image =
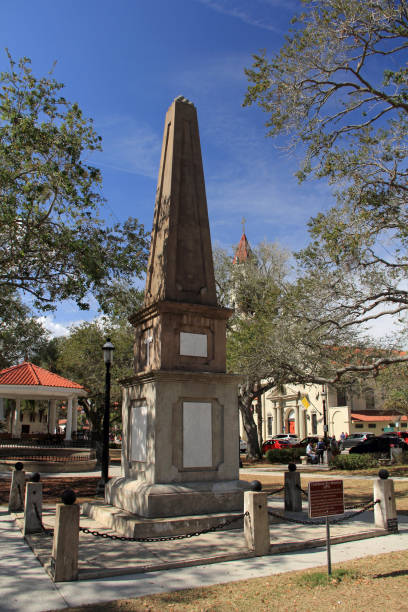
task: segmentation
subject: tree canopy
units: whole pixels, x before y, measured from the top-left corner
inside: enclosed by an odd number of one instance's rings
[[[147,252],[147,238],[143,227],[134,217],[109,228],[99,216],[102,204],[100,172],[88,159],[101,148],[101,139],[93,129],[92,120],[85,118],[77,103],[70,103],[60,94],[64,86],[50,76],[38,78],[33,75],[28,57],[16,63],[9,54],[10,70],[0,75],[0,310],[4,314],[15,294],[28,297],[34,308],[42,311],[55,309],[58,302],[65,299],[74,299],[80,309],[88,309],[90,293],[97,300],[102,310],[109,308],[109,297],[113,284],[119,282],[132,283],[144,270]]]
[[[304,157],[297,177],[302,181],[311,175],[328,180],[334,186],[337,204],[325,213],[321,213],[309,223],[312,242],[299,256],[300,262],[316,282],[320,278],[320,291],[335,297],[323,311],[327,321],[341,321],[342,325],[364,324],[386,313],[400,315],[408,310],[408,292],[405,282],[408,259],[407,163],[408,93],[408,69],[406,60],[408,45],[408,6],[406,0],[304,0],[302,13],[293,19],[293,26],[281,51],[269,60],[265,52],[254,56],[254,66],[246,71],[250,82],[244,104],[257,104],[268,114],[267,127],[270,136],[286,136],[288,147],[300,147]]]
[[[255,424],[252,404],[270,389],[291,383],[333,383],[344,377],[348,384],[364,374],[364,369],[375,357],[373,350],[365,351],[369,346],[368,341],[352,329],[342,325],[340,320],[322,325],[316,323],[312,314],[325,306],[320,303],[319,286],[309,279],[306,293],[304,279],[296,279],[289,265],[290,254],[277,244],[263,243],[252,249],[252,255],[246,261],[233,264],[233,258],[227,252],[219,249],[215,251],[215,271],[219,300],[224,306],[235,306],[235,312],[229,323],[227,333],[227,366],[230,371],[240,374],[242,381],[239,386],[239,407],[248,440],[249,454],[255,457],[260,455],[260,429]],[[258,412],[258,424],[262,414]]]

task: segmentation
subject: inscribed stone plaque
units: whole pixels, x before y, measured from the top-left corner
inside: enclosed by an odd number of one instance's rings
[[[208,467],[212,466],[212,404],[208,402],[183,402],[183,468]]]
[[[180,355],[191,356],[203,357],[207,357],[207,335],[194,333],[180,332]]]
[[[135,461],[146,462],[146,444],[147,422],[147,406],[132,406],[131,411],[131,421],[130,425],[131,431],[131,438],[130,461]]]

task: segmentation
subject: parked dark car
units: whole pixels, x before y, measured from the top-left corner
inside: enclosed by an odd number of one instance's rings
[[[318,440],[319,442],[319,437],[317,436],[309,436],[303,439],[295,445],[293,446],[298,447],[306,447],[309,443],[313,445],[313,444],[317,444]]]
[[[391,446],[408,450],[408,444],[397,436],[392,437],[390,436],[379,436],[366,439],[365,441],[359,443],[351,448],[350,448],[349,454],[375,453],[389,453]]]
[[[369,432],[360,432],[358,433],[354,433],[349,435],[345,440],[341,442],[341,448],[344,449],[351,448],[364,441],[371,438],[375,437],[373,433]]]

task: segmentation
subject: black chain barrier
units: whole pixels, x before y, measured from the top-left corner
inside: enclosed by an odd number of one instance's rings
[[[268,496],[271,496],[281,492],[285,489],[285,486],[284,486],[279,489],[272,491],[269,493],[268,492]]]
[[[309,519],[305,520],[286,517],[281,514],[268,509],[268,514],[284,521],[306,525],[326,525],[326,519],[322,520],[313,520]],[[337,519],[329,519],[330,524],[334,524],[346,521],[364,512],[369,509],[373,508],[376,504],[380,503],[380,500],[376,500],[375,502],[371,502],[362,508],[358,511],[348,515],[345,515]]]
[[[44,527],[41,516],[36,503],[33,503],[34,510],[38,521],[40,525],[43,532],[48,535],[52,535],[54,533],[54,529],[48,528],[48,529]]]
[[[238,521],[249,515],[248,511],[229,520],[226,520],[210,528],[186,534],[170,536],[137,538],[135,537],[127,537],[98,532],[98,531],[82,527],[78,527],[81,532],[106,539],[133,542],[160,542],[178,540],[194,537],[213,532],[219,529],[221,529]]]
[[[298,485],[296,485],[296,488],[299,490],[308,498],[308,492],[303,489]]]

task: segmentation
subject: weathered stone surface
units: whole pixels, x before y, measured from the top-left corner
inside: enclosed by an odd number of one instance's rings
[[[197,114],[194,105],[180,96],[173,101],[166,115],[153,225],[146,283],[145,298],[145,307],[160,301],[190,302],[196,304],[217,305],[209,225]]]
[[[287,471],[284,475],[284,482],[285,490],[284,494],[285,504],[285,511],[301,512],[302,508],[300,474],[296,471]]]
[[[42,483],[38,482],[29,482],[26,486],[25,504],[24,521],[23,534],[26,535],[30,533],[41,532],[42,528],[40,519],[42,515]]]
[[[19,512],[24,510],[25,488],[26,480],[26,476],[25,471],[21,470],[14,470],[12,473],[12,478],[11,483],[9,500],[8,509],[9,512]]]
[[[169,517],[189,515],[198,515],[242,510],[244,491],[248,483],[237,480],[233,481],[208,481],[190,482],[182,484],[151,484],[133,479],[117,478],[109,481],[107,485],[107,499],[109,503],[128,512],[145,517]]]
[[[374,506],[374,514],[375,526],[382,529],[388,529],[389,524],[388,521],[395,521],[397,518],[396,505],[394,489],[394,483],[392,479],[383,479],[379,478],[374,481],[374,501],[380,500],[380,502]]]
[[[246,491],[244,495],[244,513],[248,512],[250,516],[245,516],[244,521],[244,533],[246,542],[249,550],[254,552],[258,556],[269,554],[270,544],[269,522],[267,502],[267,493],[259,492]]]
[[[54,582],[66,582],[73,581],[78,579],[78,555],[79,533],[79,523],[80,507],[77,503],[72,505],[58,504],[57,503],[51,561],[51,572]]]

